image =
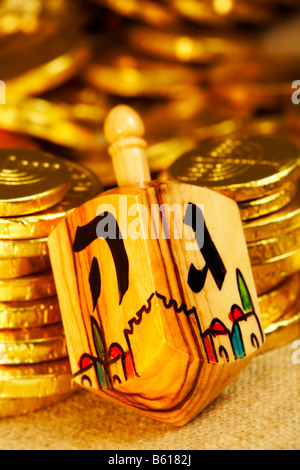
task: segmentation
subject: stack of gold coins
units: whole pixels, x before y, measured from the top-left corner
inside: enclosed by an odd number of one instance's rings
[[[178,182],[198,185],[212,189],[234,199],[238,205],[243,223],[248,249],[260,302],[267,339],[266,348],[281,341],[286,341],[299,335],[300,310],[299,297],[300,249],[300,150],[293,142],[276,137],[251,135],[235,137],[205,143],[177,159],[161,176]]]
[[[19,149],[0,149],[1,172],[0,177],[0,391],[0,416],[17,415],[52,404],[69,396],[74,392],[63,327],[48,251],[47,237],[56,224],[71,210],[98,194],[102,188],[98,179],[89,171],[77,165],[37,150]]]
[[[268,349],[283,344],[299,337],[300,327],[299,283],[300,253],[300,184],[298,183],[296,195],[288,205],[269,215],[244,222],[244,229],[250,255],[252,259],[254,275],[257,279],[257,284],[261,290],[267,292],[259,296],[265,329],[268,340],[264,349]]]

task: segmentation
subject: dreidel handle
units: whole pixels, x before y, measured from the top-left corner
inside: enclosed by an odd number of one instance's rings
[[[144,125],[140,116],[130,107],[123,105],[119,105],[112,109],[105,120],[104,129],[104,133],[109,145],[109,153],[112,158],[116,178],[118,186],[124,186],[139,183],[141,184],[151,180],[150,172],[145,151],[147,144],[143,137],[144,135]]]

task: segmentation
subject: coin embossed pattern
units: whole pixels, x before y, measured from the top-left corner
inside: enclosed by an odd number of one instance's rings
[[[20,216],[43,210],[55,205],[63,199],[67,191],[68,173],[67,167],[62,160],[48,154],[33,150],[15,149],[17,150],[0,149],[0,217]]]
[[[48,236],[50,232],[56,225],[67,213],[83,203],[99,194],[103,189],[101,182],[93,173],[83,166],[70,161],[65,161],[68,178],[66,195],[64,199],[54,206],[46,210],[20,217],[10,217],[8,218],[0,217],[0,230],[2,239],[30,239],[43,238]]]
[[[214,142],[210,142],[203,144],[196,149],[183,155],[172,164],[168,171],[168,175],[171,179],[205,187],[218,191],[238,201],[247,201],[266,196],[279,189],[285,184],[298,180],[300,173],[300,152],[297,146],[291,142],[275,138],[260,136],[252,136],[248,138],[229,138]]]

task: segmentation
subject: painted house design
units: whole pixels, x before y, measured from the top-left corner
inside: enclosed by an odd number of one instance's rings
[[[98,323],[94,316],[91,316],[91,326],[95,352],[94,356],[87,354],[83,354],[78,361],[79,370],[73,376],[81,375],[81,383],[88,382],[91,386],[91,381],[88,374],[89,369],[94,368],[100,389],[112,389],[118,384],[126,382],[128,379],[139,376],[135,366],[134,351],[138,347],[140,351],[142,347],[138,339],[138,329],[144,318],[151,314],[153,301],[156,297],[159,302],[163,302],[162,308],[173,309],[176,315],[194,315],[197,321],[198,312],[195,307],[188,310],[184,304],[178,305],[174,299],[167,301],[163,295],[156,292],[149,297],[147,302],[128,323],[123,333],[128,347],[125,351],[119,343],[113,342],[108,347],[103,340],[104,336]],[[219,319],[215,317],[206,331],[202,331],[198,321],[200,337],[208,364],[230,362],[241,359],[255,352],[264,343],[264,335],[261,323],[254,309],[250,294],[241,271],[236,269],[236,279],[241,305],[233,304],[228,315],[229,321],[228,327]]]

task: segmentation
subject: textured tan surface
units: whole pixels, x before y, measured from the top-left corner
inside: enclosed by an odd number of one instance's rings
[[[268,450],[300,450],[300,364],[293,364],[292,356],[295,351],[291,344],[256,357],[229,387],[207,408],[189,424],[181,428],[174,428],[133,413],[83,390],[72,397],[51,407],[18,418],[6,418],[0,421],[0,450],[57,450],[209,450],[213,449],[224,450]]]

